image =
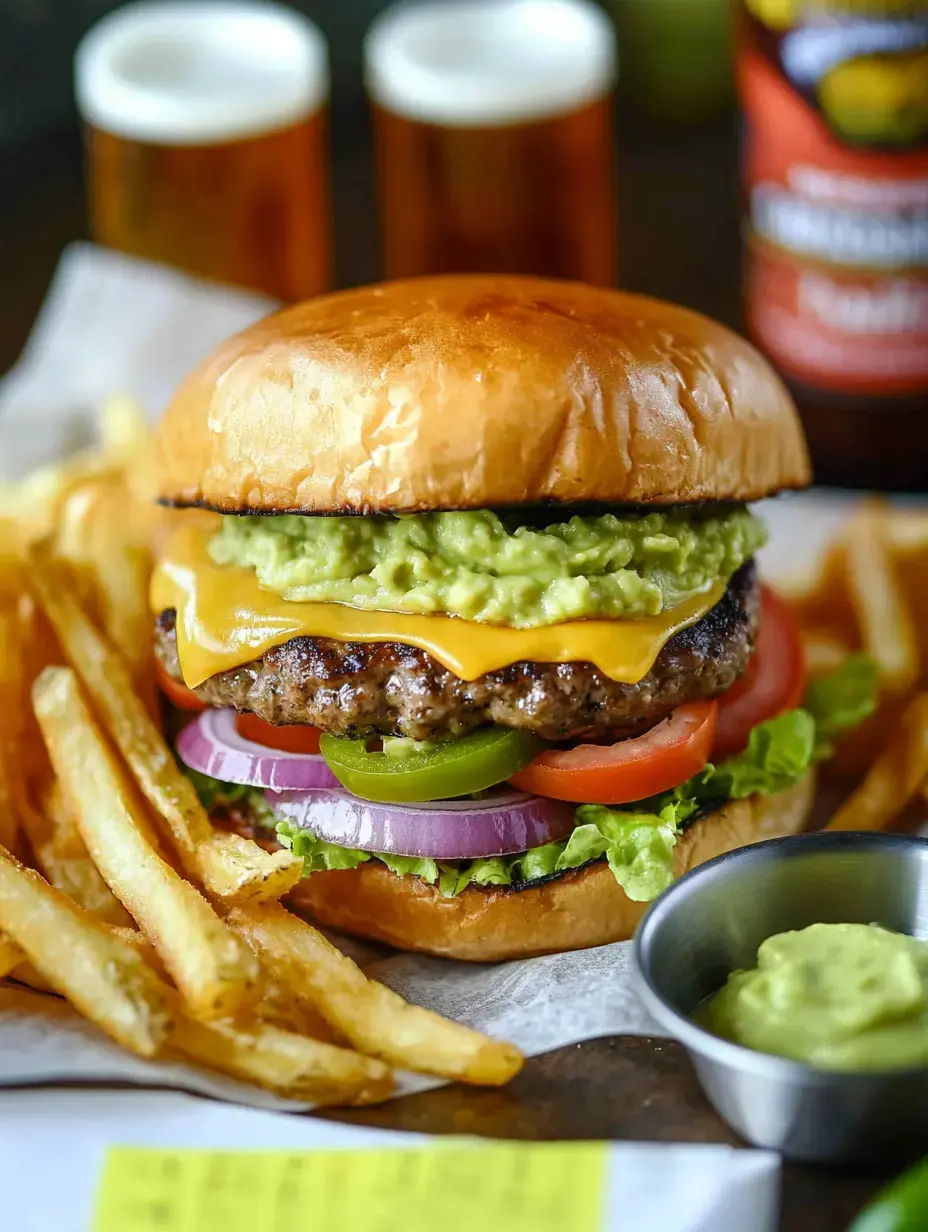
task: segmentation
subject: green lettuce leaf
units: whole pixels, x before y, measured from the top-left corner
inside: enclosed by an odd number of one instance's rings
[[[611,808],[599,805],[580,805],[576,811],[577,826],[568,838],[510,856],[451,862],[366,852],[329,843],[273,815],[261,790],[218,782],[186,768],[208,810],[227,802],[246,808],[259,823],[275,829],[279,840],[303,859],[305,872],[352,868],[374,858],[399,875],[415,875],[436,886],[443,895],[452,898],[469,886],[516,886],[604,859],[630,899],[645,902],[657,896],[673,880],[673,850],[678,832],[689,820],[730,800],[784,791],[798,783],[827,748],[829,739],[861,722],[875,707],[876,673],[871,660],[855,655],[833,674],[810,684],[805,705],[759,725],[752,732],[747,749],[717,765],[711,764],[680,786],[634,805]]]
[[[354,868],[372,858],[368,852],[344,847],[322,840],[311,832],[279,821],[275,817],[275,827],[279,841],[304,861],[304,874],[308,875],[312,872]]]
[[[604,855],[616,880],[629,898],[635,901],[650,901],[673,881],[673,850],[676,839],[675,827],[659,815],[610,809],[599,805],[578,806],[577,818],[580,823],[571,835],[557,864],[557,872],[577,867]]]
[[[647,814],[630,814],[593,806],[583,806],[593,811],[586,823],[578,826],[567,840],[553,843],[517,855],[451,862],[360,851],[326,842],[288,822],[277,822],[276,830],[279,841],[304,859],[304,873],[356,867],[374,858],[398,875],[416,875],[437,886],[442,895],[453,898],[469,886],[511,886],[578,867],[605,856],[614,874],[629,896],[641,902],[654,897],[672,881],[672,853],[675,840],[674,828]]]
[[[512,864],[515,857],[487,857],[465,862],[441,862],[438,886],[440,892],[446,897],[454,897],[470,885],[488,886],[493,885],[510,886],[513,881]]]
[[[742,799],[757,794],[774,794],[792,787],[805,775],[812,762],[815,746],[815,722],[807,710],[801,708],[785,713],[757,726],[751,733],[748,748],[716,766],[710,764],[696,778],[704,798],[723,799]]]
[[[277,822],[277,818],[268,804],[264,792],[259,788],[241,784],[234,784],[219,780],[181,764],[181,768],[186,777],[190,779],[205,810],[210,813],[228,806],[235,806],[247,814],[253,823],[273,829]]]
[[[272,815],[279,841],[304,860],[304,871],[307,875],[312,872],[354,868],[375,857],[398,876],[415,875],[433,884],[440,874],[435,860],[384,854],[373,855],[365,851],[347,848],[321,839],[311,832],[286,822],[282,822]]]
[[[814,679],[809,684],[804,701],[804,708],[811,714],[816,726],[816,760],[828,758],[832,751],[832,741],[842,734],[855,728],[875,710],[877,699],[878,670],[875,662],[864,654],[855,654],[848,657],[840,667],[828,675]]]
[[[554,875],[558,870],[558,862],[566,847],[565,841],[555,841],[529,850],[509,858],[512,880],[516,882],[529,882]]]

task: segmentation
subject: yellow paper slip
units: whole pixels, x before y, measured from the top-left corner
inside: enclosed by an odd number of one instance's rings
[[[412,1149],[340,1150],[306,1152],[113,1148],[108,1152],[97,1203],[94,1232],[277,1232],[283,1228],[310,1232],[432,1232],[474,1232],[475,1221],[482,1232],[602,1232],[609,1148],[603,1143],[554,1144],[468,1143]]]

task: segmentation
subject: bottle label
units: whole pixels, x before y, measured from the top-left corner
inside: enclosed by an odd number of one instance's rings
[[[928,389],[928,6],[906,0],[820,0],[814,8],[794,0],[745,0],[738,70],[745,124],[743,157],[746,206],[746,306],[748,325],[756,341],[783,370],[811,387],[865,395],[905,394]]]

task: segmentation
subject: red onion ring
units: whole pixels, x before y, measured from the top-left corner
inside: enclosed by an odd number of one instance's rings
[[[338,783],[320,755],[300,754],[278,750],[247,740],[238,733],[235,724],[235,711],[228,709],[208,709],[182,731],[176,746],[178,757],[190,768],[223,781],[279,791],[338,787]]]
[[[374,852],[440,860],[462,860],[513,854],[569,836],[575,825],[573,805],[503,789],[482,799],[396,805],[368,802],[342,789],[268,794],[267,802],[278,816],[312,832],[318,838],[347,847]]]

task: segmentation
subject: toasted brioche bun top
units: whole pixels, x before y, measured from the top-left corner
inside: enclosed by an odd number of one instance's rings
[[[651,299],[572,283],[511,276],[448,276],[382,284],[318,298],[276,313],[231,339],[185,380],[161,424],[158,443],[162,499],[180,505],[201,505],[227,512],[369,513],[592,502],[656,504],[727,499],[750,500],[810,482],[805,441],[790,396],[765,360],[742,338],[692,311]]]

